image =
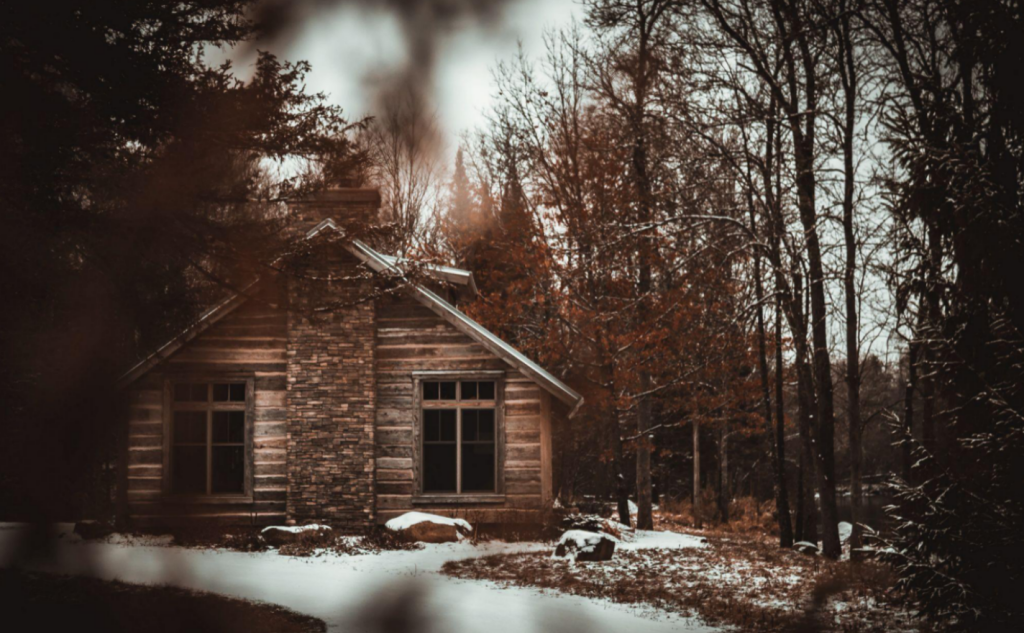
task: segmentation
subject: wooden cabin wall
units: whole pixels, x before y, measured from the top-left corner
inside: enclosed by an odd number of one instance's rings
[[[129,390],[128,509],[132,526],[140,527],[201,523],[260,525],[283,522],[285,518],[286,478],[285,459],[287,438],[285,405],[286,383],[286,312],[258,300],[250,300],[191,341],[157,368],[134,383]],[[163,420],[164,382],[166,377],[206,376],[212,379],[221,374],[246,375],[254,377],[253,468],[253,501],[242,503],[178,503],[162,498],[164,442]]]
[[[534,522],[550,501],[551,480],[550,459],[542,460],[542,454],[550,455],[550,396],[536,384],[412,298],[396,297],[380,301],[377,317],[377,386],[376,437],[377,521],[382,522],[413,509],[460,517],[479,522]],[[505,442],[504,468],[505,499],[503,503],[427,505],[414,502],[414,428],[418,415],[413,373],[432,370],[452,371],[505,370],[504,414]]]

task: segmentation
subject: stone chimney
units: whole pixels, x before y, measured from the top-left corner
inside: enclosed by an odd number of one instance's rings
[[[304,271],[308,274],[288,278],[287,375],[287,514],[290,522],[323,521],[360,529],[373,525],[375,518],[374,488],[375,484],[374,427],[376,405],[375,364],[375,306],[371,298],[372,280],[366,279],[359,261],[335,243],[318,250],[314,242],[314,252]],[[343,225],[351,221],[373,223],[379,209],[380,197],[376,189],[334,189],[290,205],[297,227],[307,232],[328,217]]]
[[[330,218],[341,224],[353,222],[366,225],[372,225],[378,223],[381,200],[379,189],[373,188],[338,187],[326,190],[310,197],[288,203],[293,225],[307,232],[325,219]]]

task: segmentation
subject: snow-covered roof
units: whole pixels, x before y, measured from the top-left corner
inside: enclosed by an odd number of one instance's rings
[[[570,417],[580,408],[584,397],[510,345],[460,311],[434,292],[420,284],[409,282],[409,291],[418,301],[435,312],[447,322],[523,373],[571,408]],[[117,382],[119,389],[129,385],[201,333],[249,299],[245,292],[259,280],[204,313],[197,322],[125,373]],[[346,245],[347,250],[376,272],[387,272],[405,279],[405,273],[400,265],[402,259],[382,254],[356,238]],[[435,266],[434,270],[440,275],[450,275],[454,278],[461,279],[475,292],[476,288],[470,272],[455,268]],[[306,234],[308,240],[328,229],[338,230],[336,223],[328,218]]]

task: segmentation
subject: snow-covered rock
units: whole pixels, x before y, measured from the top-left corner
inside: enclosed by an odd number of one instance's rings
[[[402,538],[409,542],[441,543],[456,542],[461,538],[469,535],[472,531],[472,527],[466,520],[413,511],[390,520],[385,524],[386,528],[396,533]]]
[[[793,549],[801,553],[806,554],[816,554],[820,551],[816,544],[806,541],[801,541],[793,544]]]
[[[562,535],[555,551],[555,557],[569,557],[579,561],[606,561],[611,559],[614,553],[617,540],[608,535],[582,530],[569,530]]]
[[[267,543],[269,545],[276,547],[297,542],[304,532],[331,531],[329,526],[317,524],[311,524],[302,526],[270,526],[265,528],[261,531],[261,535]]]
[[[844,543],[849,540],[852,534],[853,528],[852,524],[848,522],[843,521],[838,523],[838,531],[840,542]]]

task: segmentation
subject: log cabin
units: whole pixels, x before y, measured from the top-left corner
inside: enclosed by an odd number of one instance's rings
[[[553,503],[552,429],[573,414],[583,401],[577,392],[460,311],[458,305],[476,295],[472,272],[443,266],[426,266],[415,281],[403,276],[403,260],[379,252],[359,239],[322,239],[344,219],[377,217],[380,200],[377,190],[344,187],[290,205],[290,217],[315,254],[315,275],[260,280],[209,309],[188,329],[130,369],[119,382],[126,401],[118,508],[123,522],[138,529],[183,525],[261,525],[321,522],[358,532],[413,509],[467,519],[476,523],[538,522]],[[373,292],[387,278],[394,292]],[[331,283],[310,284],[303,279],[327,276]],[[314,302],[331,308],[318,314],[309,309]]]

